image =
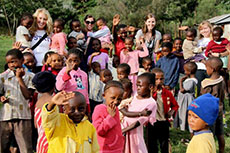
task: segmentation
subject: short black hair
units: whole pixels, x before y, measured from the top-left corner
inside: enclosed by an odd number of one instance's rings
[[[23,58],[25,56],[32,56],[35,60],[35,56],[30,52],[24,52],[23,54]]]
[[[95,18],[91,15],[89,14],[85,16],[84,21],[85,21],[89,18],[93,18],[95,22]]]
[[[121,89],[124,90],[123,86],[122,86],[121,82],[113,80],[109,81],[108,81],[105,86],[104,88],[104,92],[107,92],[105,91],[112,87],[116,87]]]
[[[95,68],[100,66],[101,65],[97,62],[93,62],[91,65],[94,70]]]
[[[222,28],[218,26],[219,27],[216,27],[212,30],[214,31],[212,32],[217,31],[221,34],[222,37],[223,33],[223,29]]]
[[[217,57],[211,57],[205,62],[210,64],[208,65],[213,69],[214,69],[215,72],[219,72],[220,73],[223,66],[223,63],[221,59]]]
[[[188,67],[187,68],[190,70],[191,74],[195,74],[197,70],[197,66],[195,62],[188,62],[183,65]]]
[[[61,26],[63,29],[65,25],[65,21],[62,19],[59,18],[57,19],[53,22],[58,22]]]
[[[155,74],[156,76],[156,73],[160,73],[164,74],[164,71],[162,69],[158,68],[153,68],[155,69],[152,69],[151,73]]]
[[[145,56],[142,60],[142,64],[146,62],[147,61],[151,61],[152,63],[152,58],[148,56],[146,58]]]
[[[189,32],[191,32],[195,38],[197,35],[197,30],[194,28],[189,28],[186,33],[187,34]]]
[[[117,31],[118,31],[123,28],[126,28],[128,26],[124,24],[119,24],[117,27]]]
[[[127,78],[122,78],[120,81],[124,89],[125,89],[125,87],[131,88],[129,89],[132,90],[132,82]]]
[[[180,37],[176,37],[174,40],[174,42],[178,40],[180,40],[182,43],[183,41]]]
[[[51,55],[56,53],[53,51],[49,51],[45,53],[43,61],[46,62],[48,58],[48,56],[52,56]]]
[[[73,30],[72,27],[73,22],[79,22],[81,24],[80,20],[78,19],[73,19],[72,21],[71,19],[70,25],[69,25],[71,30]]]
[[[129,75],[131,70],[130,66],[126,63],[122,63],[116,68],[118,69],[119,68],[123,69],[126,74]]]
[[[133,42],[135,40],[131,37],[126,37],[125,40],[128,40]]]
[[[21,51],[18,49],[12,49],[7,52],[5,57],[9,56],[13,56],[17,58],[18,59],[23,59],[23,55]]]
[[[96,20],[99,21],[101,20],[105,25],[106,23],[106,21],[104,17],[101,17]]]
[[[151,85],[155,86],[155,74],[153,73],[146,72],[138,76],[138,78],[146,78],[147,82],[148,80],[149,85]]]
[[[173,45],[171,42],[165,42],[164,43],[163,42],[161,46],[162,48],[165,47],[170,49],[170,51],[172,51]]]
[[[78,57],[82,60],[83,56],[84,53],[82,52],[83,51],[78,48],[73,48],[69,50],[68,53],[67,58],[72,54],[76,55]]]
[[[27,13],[23,13],[21,17],[21,21],[28,19],[32,19],[33,21],[33,15],[31,13],[25,12]]]

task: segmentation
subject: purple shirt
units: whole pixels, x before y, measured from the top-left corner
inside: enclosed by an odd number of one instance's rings
[[[100,64],[101,68],[101,69],[105,69],[106,68],[106,64],[108,63],[109,58],[108,54],[102,52],[98,55],[93,57],[92,62],[93,63],[94,62],[98,62]],[[89,63],[90,57],[91,59],[91,55],[89,56],[87,61],[89,61],[87,63]]]

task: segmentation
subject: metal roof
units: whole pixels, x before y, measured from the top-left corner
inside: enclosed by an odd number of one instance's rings
[[[230,23],[230,14],[225,14],[223,15],[214,17],[208,20],[210,23],[219,25],[224,24]]]

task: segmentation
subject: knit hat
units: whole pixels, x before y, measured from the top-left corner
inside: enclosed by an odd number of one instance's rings
[[[188,110],[190,110],[194,112],[197,115],[210,126],[211,125],[213,125],[217,118],[219,110],[219,98],[217,98],[208,93],[209,94],[205,94],[201,96],[200,96],[191,102],[191,103],[188,108]]]
[[[54,76],[51,72],[45,71],[44,72],[40,72],[36,74],[32,80],[33,85],[34,85],[38,92],[43,93],[51,91],[53,89],[54,89],[56,81],[56,79],[55,74]]]

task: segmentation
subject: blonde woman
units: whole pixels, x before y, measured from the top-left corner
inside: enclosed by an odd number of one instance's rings
[[[53,30],[53,22],[49,12],[44,8],[38,8],[34,14],[33,13],[34,21],[32,27],[30,28],[30,32],[33,37],[32,39],[31,46],[32,49],[34,54],[37,61],[37,63],[36,68],[37,66],[36,72],[38,72],[40,71],[43,64],[42,63],[45,53],[48,52],[50,45],[51,41],[51,37],[50,36]]]

